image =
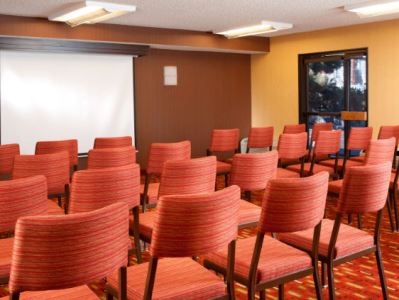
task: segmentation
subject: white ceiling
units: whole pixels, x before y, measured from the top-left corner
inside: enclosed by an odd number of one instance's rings
[[[264,20],[293,23],[295,28],[275,33],[269,36],[280,35],[355,24],[399,18],[399,14],[362,19],[353,14],[343,10],[344,5],[364,2],[366,0],[106,0],[112,2],[137,5],[137,12],[111,20],[107,23],[129,25],[207,31],[220,31],[259,23]],[[0,0],[0,14],[37,17],[45,17],[71,3],[80,2],[77,0]]]

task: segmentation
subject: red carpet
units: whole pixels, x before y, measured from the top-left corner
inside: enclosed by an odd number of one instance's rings
[[[337,299],[382,299],[377,268],[374,255],[369,255],[351,262],[347,263],[335,268],[335,273],[336,293]],[[391,234],[387,212],[385,211],[382,229],[381,241],[385,270],[391,299],[399,299],[399,233]],[[316,299],[313,286],[313,280],[310,275],[302,280],[290,283],[285,286],[285,293],[286,299]],[[374,217],[367,214],[364,218],[364,226],[367,231],[373,233]],[[91,288],[100,296],[105,300],[102,290],[104,285],[101,281],[90,285]],[[246,289],[238,284],[236,288],[237,299],[246,299]],[[328,206],[327,213],[330,218],[334,217],[333,209],[336,199],[330,198],[328,201]],[[256,229],[250,230],[242,230],[240,233],[240,238],[245,238],[255,234]],[[267,299],[277,299],[277,289],[267,289]],[[7,286],[0,286],[0,296],[8,295]],[[258,204],[261,197],[261,194],[254,196],[252,201]],[[325,299],[328,299],[327,289],[323,289]],[[144,259],[148,261],[148,252],[144,252]],[[133,258],[131,263],[135,264],[135,258]]]

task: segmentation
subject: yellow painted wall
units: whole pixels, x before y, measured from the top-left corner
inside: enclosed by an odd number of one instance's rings
[[[285,124],[294,124],[298,122],[298,54],[359,48],[368,48],[369,87],[369,125],[374,127],[374,134],[376,134],[380,125],[399,124],[399,20],[382,22],[331,29],[271,38],[270,53],[263,55],[252,55],[252,126],[274,125],[276,133],[279,134]]]

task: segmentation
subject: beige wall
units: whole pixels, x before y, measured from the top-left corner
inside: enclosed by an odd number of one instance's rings
[[[274,125],[277,134],[281,132],[284,124],[293,124],[298,122],[298,54],[326,51],[359,48],[368,48],[369,70],[369,124],[375,128],[374,134],[376,134],[380,125],[399,124],[399,20],[383,22],[324,30],[273,38],[270,42],[270,53],[263,55],[252,55],[252,126]]]

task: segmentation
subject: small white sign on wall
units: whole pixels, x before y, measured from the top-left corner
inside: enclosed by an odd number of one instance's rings
[[[177,84],[177,67],[175,66],[164,66],[164,85],[167,86],[176,86]]]

